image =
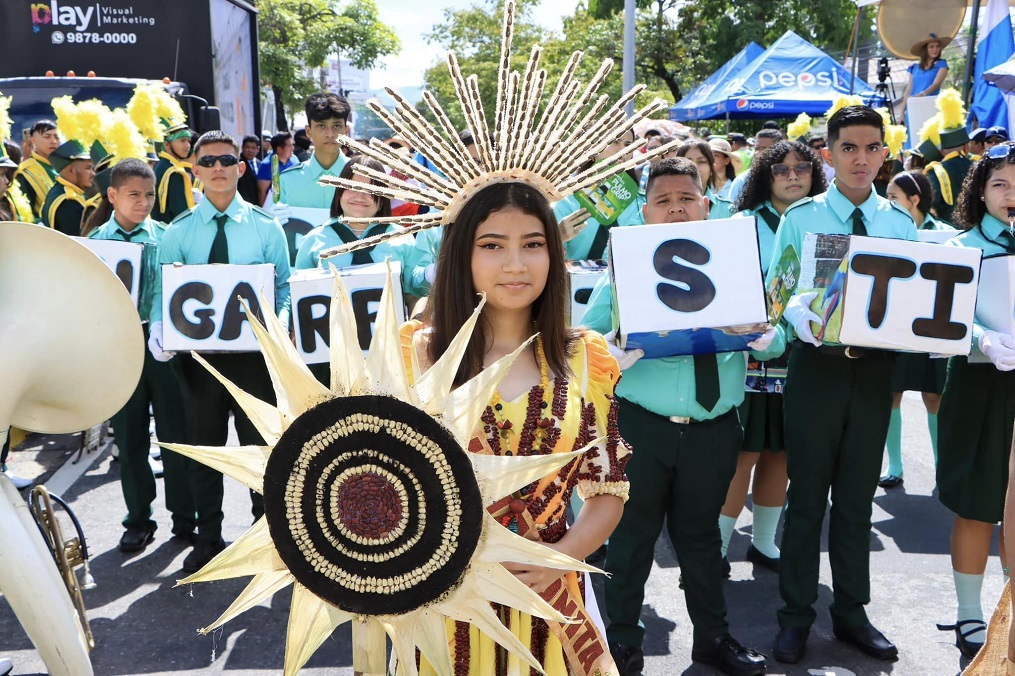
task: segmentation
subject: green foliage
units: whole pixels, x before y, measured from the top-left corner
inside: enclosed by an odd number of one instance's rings
[[[307,96],[321,88],[309,71],[324,65],[329,54],[339,53],[361,68],[370,68],[381,58],[399,51],[399,40],[391,29],[379,21],[375,0],[350,0],[341,4],[336,0],[258,0],[260,65],[262,81],[273,89],[276,101],[276,127],[287,130],[285,109],[299,110]]]

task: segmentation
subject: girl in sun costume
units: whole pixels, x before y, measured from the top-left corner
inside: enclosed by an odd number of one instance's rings
[[[619,436],[613,392],[621,371],[599,334],[568,329],[563,312],[567,293],[563,247],[549,203],[534,188],[515,182],[485,187],[464,206],[453,227],[445,233],[425,321],[410,321],[401,328],[402,348],[410,378],[415,379],[445,351],[450,339],[472,313],[480,292],[486,292],[487,304],[456,378],[456,385],[478,374],[483,367],[538,333],[537,339],[519,359],[486,408],[469,450],[506,457],[578,451],[598,437],[606,441],[560,469],[500,500],[488,509],[502,526],[580,559],[599,548],[619,520],[629,488],[624,469],[630,450]],[[548,674],[594,673],[593,665],[603,666],[610,656],[584,609],[583,578],[573,572],[533,571],[507,564],[520,580],[560,609],[557,599],[569,600],[583,623],[580,630],[565,636],[565,626],[495,605],[499,618],[526,645]],[[464,623],[448,622],[455,674],[505,674],[522,664],[480,632]],[[568,530],[565,509],[575,488],[587,502],[575,524]],[[598,660],[587,649],[599,641]],[[435,673],[424,664],[421,674]]]

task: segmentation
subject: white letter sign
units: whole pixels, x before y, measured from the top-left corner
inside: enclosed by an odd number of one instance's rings
[[[580,326],[593,290],[602,276],[608,274],[608,267],[597,260],[572,260],[567,262],[567,270],[571,297],[569,305],[570,311],[570,326]]]
[[[138,306],[141,285],[143,245],[138,243],[82,237],[74,237],[74,239],[97,255],[113,272],[123,283],[136,307]]]
[[[768,320],[755,220],[747,217],[708,221],[612,228],[610,236],[610,270],[616,307],[620,319],[621,345],[626,349],[643,349],[650,358],[680,355],[745,350],[747,343],[761,335]]]
[[[334,281],[331,269],[317,268],[299,271],[289,278],[293,321],[297,349],[307,364],[327,363],[330,359],[330,310]],[[364,351],[369,348],[380,300],[385,283],[386,263],[375,263],[338,269],[338,271],[349,294],[357,324],[360,346]],[[405,311],[401,288],[401,262],[390,262],[392,287],[395,295],[395,305],[399,323],[405,321]]]
[[[270,264],[246,265],[178,265],[164,264],[162,268],[164,349],[168,352],[188,351],[207,352],[247,352],[260,350],[239,298],[244,299],[258,318],[262,318],[262,312],[275,312],[275,266]],[[267,307],[262,310],[260,300],[263,294]]]

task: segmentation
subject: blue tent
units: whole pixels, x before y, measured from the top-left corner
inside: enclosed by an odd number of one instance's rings
[[[788,31],[764,52],[715,91],[697,107],[702,114],[696,119],[771,117],[790,117],[805,112],[812,116],[824,114],[838,94],[850,95],[851,73],[839,63],[792,31]],[[875,102],[876,94],[864,81],[857,79],[852,92],[866,101]]]
[[[752,41],[700,85],[669,109],[669,119],[677,121],[697,120],[705,117],[705,109],[701,107],[716,90],[724,85],[765,51],[758,45]]]

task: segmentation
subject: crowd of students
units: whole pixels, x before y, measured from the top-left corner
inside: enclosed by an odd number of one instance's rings
[[[748,560],[778,572],[783,603],[773,619],[774,659],[800,662],[816,615],[821,527],[827,510],[834,598],[831,611],[835,636],[876,659],[895,660],[899,651],[868,619],[871,504],[878,483],[889,488],[902,482],[899,392],[923,390],[936,453],[941,501],[956,513],[951,552],[957,597],[956,642],[964,654],[975,655],[985,636],[980,594],[993,526],[1001,520],[1015,410],[1015,338],[977,325],[972,342],[981,363],[963,357],[941,360],[823,344],[815,335],[809,293],[791,297],[782,322],[749,345],[753,359],[789,369],[783,392],[745,394],[746,362],[743,352],[652,359],[619,347],[610,281],[605,276],[593,292],[581,327],[566,326],[566,259],[603,259],[610,228],[741,216],[755,217],[763,272],[770,277],[782,251],[813,232],[915,240],[918,228],[949,228],[934,208],[934,189],[923,171],[881,171],[888,158],[881,115],[863,106],[846,106],[830,116],[824,136],[790,140],[770,124],[753,138],[688,136],[671,156],[657,158],[631,173],[643,191],[610,226],[588,217],[579,233],[560,234],[557,223],[581,211],[572,197],[554,205],[532,189],[505,182],[480,190],[450,232],[437,228],[327,260],[338,267],[393,259],[401,262],[403,292],[411,299],[429,297],[420,314],[402,330],[406,361],[417,375],[440,356],[473,309],[475,292],[487,292],[486,319],[455,382],[459,384],[539,333],[540,339],[510,372],[477,432],[496,453],[568,452],[601,434],[608,450],[520,494],[548,545],[582,559],[606,543],[606,639],[621,675],[643,670],[641,611],[656,540],[665,524],[677,555],[694,638],[692,657],[730,674],[765,674],[765,656],[732,637],[722,587],[730,569],[726,547],[751,491],[754,526]],[[344,218],[386,218],[394,207],[388,199],[319,183],[324,174],[370,184],[353,170],[358,165],[384,171],[373,159],[345,155],[339,138],[350,131],[351,111],[343,98],[322,92],[305,101],[310,156],[293,161],[294,138],[284,133],[270,139],[282,173],[257,163],[258,139],[210,131],[194,140],[185,128],[169,129],[154,171],[147,161],[125,158],[111,167],[104,191],[92,197],[93,159],[63,148],[50,122],[32,127],[34,153],[22,164],[0,163],[0,216],[40,222],[70,234],[146,244],[162,264],[271,264],[276,272],[275,311],[287,321],[291,270],[323,266],[322,250],[400,228],[389,222],[354,229]],[[263,445],[263,437],[228,389],[191,356],[165,352],[160,282],[153,278],[154,298],[139,310],[149,350],[136,394],[113,420],[126,512],[120,551],[138,552],[154,540],[155,481],[148,463],[150,408],[160,441],[225,446],[230,413],[242,445]],[[969,167],[950,212],[959,233],[950,243],[996,253],[1015,253],[1007,212],[1015,203],[1015,144],[1002,142],[979,159],[958,148]],[[224,549],[222,474],[165,451],[165,493],[174,536],[194,545],[182,568],[194,573]],[[274,404],[275,392],[260,353],[205,354],[212,368],[258,399]],[[297,206],[330,210],[331,218],[314,228],[291,253],[283,227]],[[564,673],[561,649],[533,618],[523,631],[550,673]],[[467,673],[492,673],[489,647],[467,632],[454,638]],[[543,592],[561,573],[530,566],[511,569],[532,589]],[[552,411],[547,423],[564,435],[528,429],[533,405]],[[67,215],[45,197],[58,185],[80,209]],[[569,528],[564,515],[573,491],[586,500]],[[264,514],[260,496],[251,491],[253,518]],[[775,537],[786,504],[782,547]],[[880,476],[887,439],[889,470]],[[314,372],[325,383],[327,368]]]

